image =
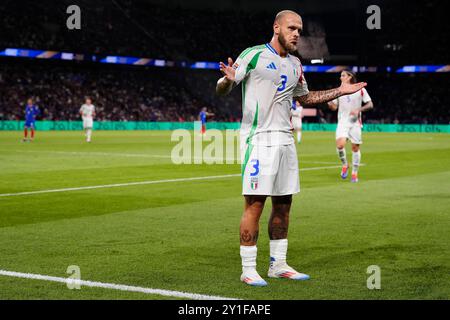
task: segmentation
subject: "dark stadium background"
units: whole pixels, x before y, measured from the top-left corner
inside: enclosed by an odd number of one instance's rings
[[[223,62],[229,55],[234,58],[247,47],[267,42],[271,39],[273,15],[281,9],[297,10],[304,19],[304,40],[321,45],[313,49],[305,42],[299,53],[305,66],[310,64],[310,58],[324,58],[324,65],[379,66],[380,71],[359,74],[359,79],[368,82],[368,90],[375,104],[374,110],[363,115],[366,123],[413,123],[446,124],[450,123],[448,72],[406,73],[389,72],[382,68],[389,66],[393,70],[406,65],[447,65],[450,60],[448,41],[449,27],[444,8],[445,1],[355,1],[242,1],[238,0],[215,2],[201,1],[112,0],[86,1],[43,1],[5,0],[0,4],[2,23],[0,31],[0,50],[15,48],[62,51],[102,57],[110,55],[144,57],[190,63],[197,61]],[[39,120],[79,120],[78,110],[85,96],[92,96],[98,112],[97,120],[128,121],[195,121],[199,111],[204,106],[216,114],[214,121],[240,121],[240,90],[235,90],[230,97],[217,97],[214,92],[215,83],[220,76],[219,70],[200,70],[178,67],[151,67],[101,64],[91,61],[69,61],[0,57],[0,120],[18,120],[23,118],[23,107],[28,96],[35,97],[43,112]],[[338,86],[339,73],[311,73],[305,74],[309,87],[314,90]],[[66,8],[73,3],[81,7],[82,30],[67,30],[66,25]],[[373,3],[381,7],[381,30],[369,30],[366,26],[366,8]],[[336,115],[321,105],[317,117],[305,118],[306,122],[335,122]]]

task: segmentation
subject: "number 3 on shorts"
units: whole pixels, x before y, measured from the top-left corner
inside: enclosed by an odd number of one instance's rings
[[[250,176],[254,177],[252,176],[257,176],[259,173],[259,160],[255,159],[254,159],[249,162],[253,165],[254,171],[255,172],[251,172],[250,175]]]
[[[285,75],[281,75],[281,77],[282,81],[280,86],[279,86],[277,91],[279,91],[279,92],[284,90],[286,86],[287,78],[287,76]]]

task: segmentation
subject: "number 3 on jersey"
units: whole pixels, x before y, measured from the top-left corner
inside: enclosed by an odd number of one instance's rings
[[[281,85],[279,86],[277,91],[279,92],[284,90],[286,87],[287,80],[287,76],[285,75],[281,75]]]

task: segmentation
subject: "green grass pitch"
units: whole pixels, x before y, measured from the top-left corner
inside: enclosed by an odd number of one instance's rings
[[[335,151],[334,132],[303,132],[303,142],[297,148],[301,168],[319,168],[301,171],[301,194],[295,195],[290,220],[288,261],[293,267],[311,276],[311,280],[298,282],[282,279],[268,279],[269,286],[261,288],[249,287],[240,282],[239,226],[243,205],[239,176],[210,180],[182,181],[99,189],[0,197],[0,269],[19,272],[65,277],[68,265],[78,265],[81,270],[81,279],[87,280],[245,299],[450,299],[450,136],[443,134],[415,134],[365,133],[359,184],[340,180],[338,168],[321,168],[339,165]],[[174,144],[170,140],[170,131],[94,132],[92,144],[85,143],[81,132],[38,132],[33,143],[21,143],[21,132],[0,132],[0,194],[144,181],[240,174],[240,165],[173,165],[169,157]],[[0,299],[172,299],[163,296],[106,289],[82,287],[78,290],[70,290],[62,283],[0,276]],[[271,205],[268,201],[262,218],[258,248],[258,271],[267,279],[269,245],[267,222]],[[366,285],[369,265],[378,265],[381,270],[381,290],[369,290]],[[351,161],[351,152],[348,146],[347,153]]]

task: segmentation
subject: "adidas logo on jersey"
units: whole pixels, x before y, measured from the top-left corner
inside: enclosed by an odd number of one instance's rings
[[[271,69],[276,70],[277,69],[276,65],[272,62],[270,64],[266,66],[267,69]]]

